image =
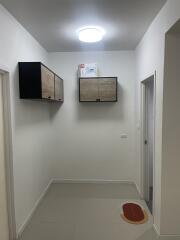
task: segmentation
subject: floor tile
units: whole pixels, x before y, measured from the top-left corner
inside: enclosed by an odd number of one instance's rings
[[[153,235],[154,233],[152,227],[152,217],[147,208],[146,204],[140,197],[134,185],[132,184],[121,184],[117,183],[113,184],[92,184],[78,183],[76,184],[67,183],[63,184],[53,184],[38,207],[30,222],[24,231],[20,239],[18,240],[51,240],[49,239],[58,240],[89,240],[134,240],[156,240]],[[127,223],[122,219],[120,215],[122,211],[122,204],[127,201],[129,201],[138,203],[148,211],[149,219],[145,224],[137,225]]]

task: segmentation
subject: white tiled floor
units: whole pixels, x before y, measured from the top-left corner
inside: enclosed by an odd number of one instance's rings
[[[152,229],[152,217],[150,214],[144,201],[140,199],[139,195],[134,185],[130,184],[121,184],[117,183],[109,184],[85,184],[87,183],[75,184],[66,183],[64,184],[53,184],[38,208],[30,222],[20,238],[20,240],[93,240],[152,240],[156,239],[156,235]],[[121,204],[127,200],[129,200],[137,202],[144,206],[147,210],[149,214],[149,219],[147,223],[140,225],[135,225],[129,224],[123,221],[120,216],[121,210]]]

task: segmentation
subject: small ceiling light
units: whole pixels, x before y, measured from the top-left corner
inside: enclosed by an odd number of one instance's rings
[[[100,28],[101,27],[91,26],[86,26],[88,27],[84,27],[78,30],[78,36],[80,41],[90,43],[98,42],[102,40],[104,35],[105,35],[105,33],[104,29]]]

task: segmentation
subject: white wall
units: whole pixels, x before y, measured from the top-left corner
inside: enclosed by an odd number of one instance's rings
[[[56,140],[54,147],[56,152],[54,168],[54,177],[64,179],[88,179],[93,180],[97,179],[114,180],[123,180],[134,181],[139,184],[139,170],[134,152],[136,138],[135,131],[134,111],[135,107],[134,99],[135,95],[135,57],[132,51],[124,51],[119,52],[103,52],[49,53],[49,66],[64,79],[65,97],[65,102],[53,118],[54,130],[54,136]],[[119,84],[118,97],[119,99],[117,103],[79,103],[78,98],[78,87],[77,72],[78,64],[83,63],[90,63],[97,62],[100,69],[101,76],[117,76]],[[128,134],[128,139],[121,139],[121,134]]]
[[[60,53],[48,54],[16,20],[0,5],[0,27],[1,31],[0,46],[0,69],[9,71],[10,75],[11,107],[12,120],[13,152],[14,179],[15,201],[15,208],[17,229],[19,232],[51,178],[70,179],[81,179],[122,180],[135,181],[139,186],[139,169],[137,165],[137,160],[134,154],[136,137],[135,136],[135,128],[134,113],[135,105],[134,101],[135,89],[135,57],[133,52],[111,52],[77,53]],[[50,66],[65,79],[65,101],[63,105],[33,101],[19,100],[18,77],[18,67],[17,65],[19,61],[41,61],[45,63],[49,57]],[[101,70],[101,74],[105,76],[118,76],[119,80],[119,88],[118,93],[119,101],[116,103],[91,103],[87,104],[78,102],[78,85],[76,73],[77,67],[80,62],[97,62]],[[128,139],[121,139],[121,134],[128,134]]]
[[[80,179],[123,180],[134,181],[139,185],[139,170],[137,164],[137,160],[134,154],[135,142],[134,99],[135,89],[135,57],[133,52],[108,52],[86,53],[56,53],[47,55],[46,51],[33,38],[1,5],[0,7],[0,27],[1,31],[0,46],[0,68],[10,72],[11,107],[12,121],[13,151],[14,180],[15,200],[15,207],[17,230],[20,230],[51,178],[70,179]],[[63,105],[42,102],[19,100],[18,77],[18,67],[17,65],[19,61],[41,61],[46,63],[49,56],[50,66],[65,79],[65,101]],[[77,65],[82,62],[98,62],[102,75],[107,76],[118,76],[119,80],[119,88],[118,93],[119,101],[116,103],[79,103],[78,98]],[[121,134],[128,134],[128,139],[121,139]]]
[[[164,89],[164,94],[163,117],[163,132],[162,165],[162,180],[163,184],[162,193],[162,225],[166,234],[173,233],[175,232],[180,234],[179,223],[180,219],[180,209],[179,205],[180,201],[180,190],[179,186],[180,180],[180,176],[179,172],[180,168],[180,144],[179,140],[180,130],[180,112],[179,108],[180,98],[180,83],[179,79],[180,73],[180,69],[179,65],[180,61],[180,37],[179,33],[177,34],[169,34],[166,36],[165,53],[165,66]],[[172,224],[169,230],[169,222],[174,222],[178,224]],[[179,24],[180,27],[180,21]]]
[[[171,175],[171,170],[170,173],[166,167],[161,170],[162,164],[165,160],[161,157],[164,156],[161,151],[166,148],[162,147],[162,138],[163,116],[163,92],[164,70],[165,34],[169,29],[180,17],[180,0],[169,0],[160,12],[151,25],[143,38],[138,46],[136,50],[137,72],[137,101],[136,105],[140,107],[140,81],[150,76],[156,71],[156,112],[155,129],[156,129],[155,140],[155,198],[154,217],[155,225],[158,231],[162,234],[180,234],[179,225],[180,219],[180,215],[177,217],[179,221],[175,221],[172,219],[172,215],[170,212],[176,210],[174,209],[179,208],[179,198],[175,199],[175,195],[171,195],[172,192],[166,188],[166,181],[164,181],[165,178],[168,179]],[[169,204],[164,207],[164,192],[167,191],[166,196],[170,194],[169,200]],[[140,108],[137,112],[136,119],[139,123],[140,115]],[[174,198],[173,205],[170,204],[172,198]],[[163,217],[168,218],[167,221],[163,221]],[[140,151],[139,153],[139,160],[140,158]],[[137,146],[139,149],[139,144]],[[166,177],[162,177],[166,175]],[[165,108],[165,101],[164,106]],[[170,218],[167,217],[171,216]]]
[[[1,73],[0,74],[0,239],[4,240],[8,240],[9,239],[8,222],[7,203],[6,190],[6,186],[5,167],[5,163],[4,140],[4,131],[3,116],[4,118],[3,111],[3,90],[2,83],[3,79]]]
[[[140,81],[150,76],[156,71],[156,102],[155,169],[155,197],[154,220],[157,228],[161,234],[180,234],[179,229],[180,216],[176,217],[176,223],[173,219],[172,208],[174,212],[179,206],[179,198],[176,199],[175,191],[171,191],[174,182],[170,183],[166,189],[167,179],[172,176],[172,171],[168,169],[169,165],[168,159],[163,157],[167,154],[166,142],[162,142],[162,135],[166,137],[165,127],[167,122],[163,120],[163,115],[166,121],[165,100],[163,105],[164,57],[165,41],[165,33],[180,17],[180,0],[169,0],[149,28],[136,50],[136,72],[135,71],[135,59],[134,52],[54,53],[47,55],[46,51],[31,37],[4,8],[0,5],[0,27],[1,31],[0,44],[0,68],[8,70],[10,74],[12,122],[15,198],[17,228],[20,228],[46,186],[51,177],[65,179],[94,179],[117,180],[133,180],[140,186],[140,158],[139,143],[137,139],[136,125],[139,126],[140,110],[135,106],[140,106]],[[46,63],[48,57],[50,66],[65,79],[65,101],[62,106],[41,102],[20,100],[18,94],[18,72],[17,65],[18,61],[42,61]],[[114,75],[119,77],[119,101],[115,103],[78,103],[78,86],[76,74],[77,65],[82,62],[98,62],[102,75]],[[128,135],[128,139],[120,139],[123,133]],[[165,216],[170,216],[169,221],[164,220]],[[135,72],[138,76],[135,84]],[[136,97],[135,88],[137,88]]]
[[[34,101],[23,101],[19,99],[18,80],[18,61],[41,61],[46,62],[47,58],[47,53],[21,26],[0,4],[0,69],[9,71],[10,75],[11,105],[12,123],[13,145],[14,184],[15,194],[15,205],[17,226],[17,230],[25,220],[50,179],[51,175],[50,161],[52,154],[51,149],[49,146],[52,140],[51,121],[51,116],[49,110],[50,104]]]

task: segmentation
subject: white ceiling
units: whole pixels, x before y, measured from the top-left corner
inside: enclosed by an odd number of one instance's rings
[[[0,1],[9,11],[40,43],[46,49],[51,52],[58,51],[70,51],[105,50],[130,50],[135,48],[150,24],[167,0],[87,0],[0,0]],[[88,44],[79,42],[76,31],[77,29],[87,25],[97,25],[103,27],[107,32],[103,41],[98,43]]]

